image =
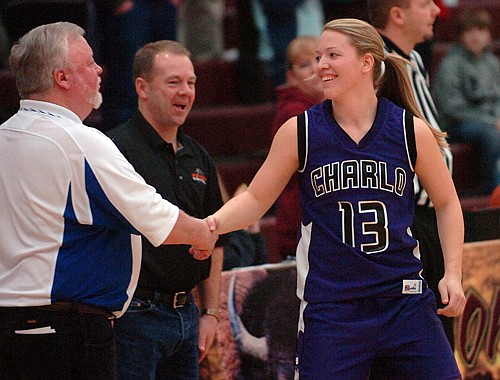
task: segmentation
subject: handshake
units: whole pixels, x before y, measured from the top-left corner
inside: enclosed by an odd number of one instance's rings
[[[207,259],[210,255],[218,239],[217,226],[216,219],[212,216],[210,216],[203,220],[191,218],[191,223],[197,225],[189,231],[187,231],[187,236],[188,240],[191,245],[190,252],[196,260],[202,260]]]

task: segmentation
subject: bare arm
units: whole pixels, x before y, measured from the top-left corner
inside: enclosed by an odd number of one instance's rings
[[[297,133],[296,118],[294,117],[286,122],[278,131],[274,138],[268,155],[265,161],[253,179],[246,191],[230,200],[209,219],[215,218],[218,229],[217,233],[221,234],[244,228],[252,224],[262,217],[271,206],[287,184],[293,174],[298,168],[298,162]]]
[[[444,309],[439,309],[438,313],[448,316],[457,316],[461,314],[465,305],[465,298],[461,284],[462,270],[462,252],[464,237],[463,215],[457,194],[450,174],[441,155],[440,151],[432,133],[422,120],[415,118],[415,130],[417,149],[417,160],[415,170],[425,189],[433,203],[436,211],[439,235],[444,257],[445,273],[439,284],[439,289],[443,303],[447,305]]]
[[[210,254],[218,238],[217,232],[210,232],[210,231],[206,222],[200,219],[194,218],[179,210],[179,215],[176,224],[166,239],[162,244],[190,244],[196,251],[194,257],[197,259],[206,259]]]

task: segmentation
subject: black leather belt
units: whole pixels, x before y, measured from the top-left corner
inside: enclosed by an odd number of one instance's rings
[[[183,291],[172,293],[164,293],[152,291],[153,290],[136,289],[134,296],[140,299],[149,301],[150,302],[166,303],[171,305],[173,309],[183,307],[190,302],[191,298],[191,291]]]

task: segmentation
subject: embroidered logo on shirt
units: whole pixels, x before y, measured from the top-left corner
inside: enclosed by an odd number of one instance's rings
[[[206,185],[207,177],[206,177],[201,169],[197,168],[194,173],[191,174],[193,180],[196,181],[203,183],[205,185]]]

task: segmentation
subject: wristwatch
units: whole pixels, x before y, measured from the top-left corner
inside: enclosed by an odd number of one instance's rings
[[[214,316],[219,322],[221,314],[221,309],[217,309],[207,308],[206,309],[202,309],[202,315],[210,315]]]

